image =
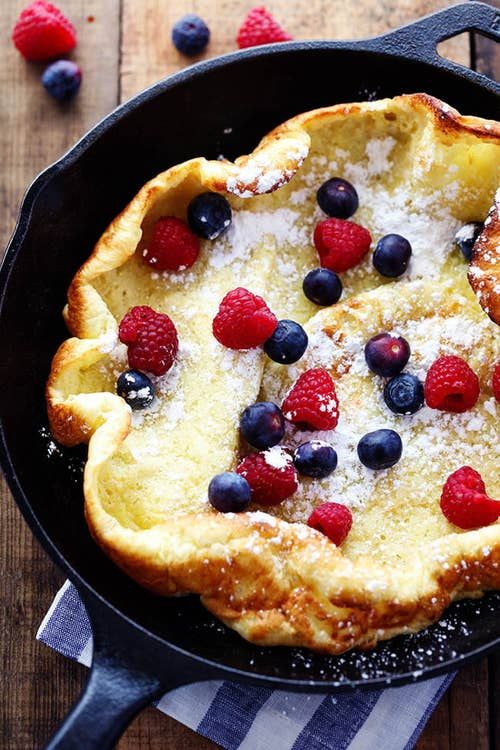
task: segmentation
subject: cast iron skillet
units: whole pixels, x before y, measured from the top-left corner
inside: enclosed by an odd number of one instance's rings
[[[497,620],[500,609],[499,593],[452,606],[445,625],[438,624],[417,635],[394,639],[366,654],[355,652],[336,658],[288,648],[258,648],[246,642],[214,620],[193,597],[170,599],[153,597],[127,578],[93,545],[83,518],[80,465],[85,453],[81,449],[48,456],[41,430],[46,424],[43,390],[53,352],[67,334],[60,317],[69,281],[103,230],[146,180],[171,165],[197,155],[234,157],[251,150],[262,136],[274,126],[299,112],[334,103],[423,91],[440,97],[463,112],[499,118],[499,84],[437,56],[436,43],[470,29],[499,40],[500,14],[494,7],[474,2],[455,6],[376,39],[353,42],[294,42],[239,52],[197,65],[156,84],[110,114],[61,159],[40,175],[30,187],[21,206],[19,221],[5,257],[0,276],[1,310],[0,452],[2,465],[14,496],[38,540],[78,588],[94,626],[94,661],[83,695],[47,747],[51,749],[110,748],[136,713],[167,690],[190,682],[215,678],[232,679],[273,688],[312,692],[379,687],[434,676],[485,653],[500,644]]]

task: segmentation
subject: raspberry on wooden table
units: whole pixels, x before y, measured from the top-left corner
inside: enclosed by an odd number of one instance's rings
[[[443,487],[440,503],[441,510],[449,522],[463,529],[473,529],[488,525],[496,521],[500,516],[500,502],[493,499],[487,495],[484,483],[479,473],[469,466],[463,466],[449,476]]]
[[[239,48],[244,48],[276,42],[290,41],[292,38],[278,23],[271,14],[264,6],[252,8],[249,12],[240,26],[237,37],[237,43]]]
[[[316,507],[311,514],[307,522],[309,526],[325,534],[336,546],[340,546],[347,537],[352,527],[352,514],[348,507],[341,504],[333,502],[326,502]]]
[[[22,10],[12,32],[12,39],[16,47],[25,59],[32,61],[47,60],[67,53],[76,46],[76,33],[75,28],[59,9],[44,0],[36,0]]]
[[[297,476],[291,456],[277,446],[263,452],[250,454],[240,462],[236,470],[238,474],[246,479],[251,489],[252,501],[267,506],[276,505],[293,495],[298,486]]]
[[[278,324],[278,320],[261,297],[239,286],[226,294],[221,302],[217,313],[213,320],[213,336],[223,345],[232,349],[249,349],[261,345],[272,335]]]
[[[477,377],[465,360],[457,356],[451,355],[446,355],[438,358],[431,366],[427,374],[424,385],[425,401],[429,407],[449,412],[462,413],[472,408],[477,402],[479,395],[479,382]]]
[[[190,229],[186,223],[177,217],[169,216],[159,218],[154,226],[152,235],[142,254],[145,262],[157,271],[169,270],[174,271],[183,270],[192,266],[198,257],[200,250],[200,240]]]
[[[323,368],[313,368],[301,374],[283,401],[282,410],[285,418],[295,424],[302,425],[309,429],[324,430],[330,430],[336,428],[338,421],[338,401],[333,380],[327,370]]]
[[[329,218],[319,223],[316,227],[314,233],[314,244],[319,255],[321,265],[337,273],[343,272],[358,265],[370,248],[371,236],[367,229],[351,221],[335,218]]]
[[[178,338],[176,329],[174,324],[168,315],[158,312],[147,306],[135,306],[123,318],[119,326],[119,340],[128,346],[128,361],[131,368],[152,373],[158,376],[165,374],[173,364],[178,351]]]

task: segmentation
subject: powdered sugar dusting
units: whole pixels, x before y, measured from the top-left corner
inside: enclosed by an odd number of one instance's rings
[[[264,454],[264,461],[270,466],[279,470],[287,468],[292,462],[291,456],[280,446],[275,446],[263,452]]]
[[[232,224],[226,235],[211,249],[208,259],[208,266],[218,270],[232,264],[236,261],[244,261],[248,256],[250,251],[267,237],[272,237],[278,246],[286,242],[297,246],[308,241],[307,231],[302,225],[299,212],[289,208],[280,208],[273,211],[263,211],[256,213],[252,211],[241,210],[234,213]]]

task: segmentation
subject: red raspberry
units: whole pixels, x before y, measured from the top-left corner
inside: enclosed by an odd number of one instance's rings
[[[334,429],[338,425],[338,403],[334,383],[329,373],[323,368],[315,368],[304,372],[297,380],[283,401],[282,410],[286,419],[298,425],[304,425],[307,429],[328,430]]]
[[[320,258],[321,265],[337,273],[343,272],[358,265],[370,248],[371,236],[367,229],[353,222],[336,218],[328,218],[317,225],[314,232],[314,243]]]
[[[496,400],[496,401],[500,403],[500,359],[495,365],[492,378],[492,386],[493,394]]]
[[[446,355],[438,358],[431,366],[427,374],[424,385],[424,394],[427,405],[432,408],[457,413],[462,413],[472,408],[477,402],[479,395],[479,382],[477,377],[470,367],[462,358],[452,355]]]
[[[131,368],[150,372],[158,376],[166,373],[172,365],[178,352],[178,338],[176,329],[174,324],[168,315],[157,312],[147,306],[135,306],[123,318],[119,326],[119,340],[128,346],[128,361]]]
[[[249,11],[239,29],[237,37],[237,43],[239,48],[245,48],[275,42],[289,41],[293,38],[286,33],[264,6],[256,7]]]
[[[169,216],[158,219],[154,227],[152,236],[147,246],[143,251],[143,257],[145,262],[158,271],[170,270],[172,271],[183,270],[193,265],[199,255],[200,247],[200,242],[198,237],[192,233],[187,224],[179,218]]]
[[[267,506],[277,505],[292,495],[296,491],[298,484],[295,470],[292,459],[282,448],[276,447],[263,452],[250,454],[239,463],[236,472],[247,480],[251,489],[252,501]]]
[[[469,466],[463,466],[449,476],[443,487],[440,503],[441,510],[449,522],[463,529],[472,529],[488,525],[496,521],[500,516],[500,503],[487,496],[484,483],[479,473]]]
[[[59,9],[44,0],[35,0],[21,12],[12,32],[12,39],[19,52],[28,60],[45,60],[65,54],[74,48],[76,44],[76,32],[74,27]]]
[[[214,337],[223,345],[232,349],[249,349],[261,345],[272,335],[278,324],[277,318],[270,310],[262,298],[243,288],[239,287],[227,293],[221,302],[212,326]]]
[[[307,522],[309,526],[325,534],[336,546],[340,546],[347,537],[352,527],[352,515],[350,510],[345,506],[341,504],[333,502],[326,502],[316,507],[311,514]]]

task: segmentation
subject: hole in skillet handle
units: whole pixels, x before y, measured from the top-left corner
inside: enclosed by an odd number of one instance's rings
[[[80,697],[70,711],[59,728],[46,745],[45,750],[111,750],[132,720],[141,710],[170,690],[195,681],[213,678],[214,674],[202,670],[199,664],[190,661],[188,657],[179,654],[129,622],[110,606],[78,587],[80,595],[85,604],[92,626],[94,650],[92,664],[88,680]]]
[[[482,2],[465,2],[431,14],[409,24],[369,41],[372,49],[376,51],[401,54],[425,63],[431,63],[461,76],[475,80],[480,79],[482,85],[496,93],[500,92],[499,84],[459,64],[446,59],[438,54],[437,47],[442,42],[465,32],[476,32],[498,42],[500,41],[500,9]]]

